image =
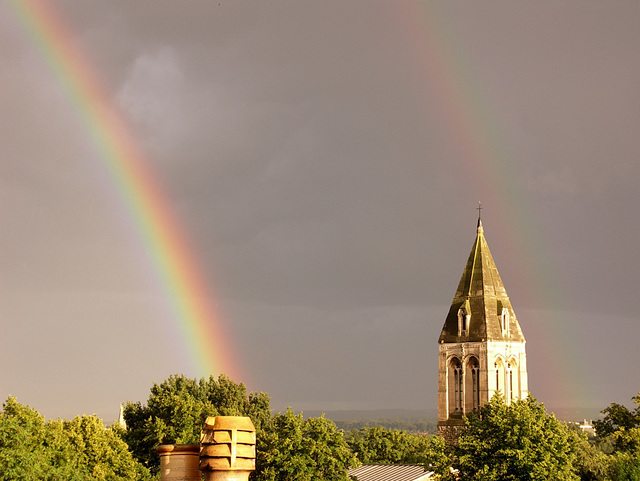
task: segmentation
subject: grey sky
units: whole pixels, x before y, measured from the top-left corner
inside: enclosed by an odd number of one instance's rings
[[[475,236],[476,204],[482,199],[485,234],[527,340],[530,390],[553,410],[578,405],[600,409],[612,402],[626,402],[640,390],[637,297],[639,261],[640,99],[640,4],[631,1],[603,2],[345,2],[61,1],[50,2],[90,58],[102,83],[128,123],[192,242],[220,312],[242,359],[249,389],[269,391],[275,408],[314,409],[361,408],[434,408],[436,400],[437,338]],[[196,375],[170,319],[126,210],[106,175],[82,119],[17,16],[5,5],[0,8],[0,103],[1,313],[2,317],[0,398],[14,395],[49,416],[69,417],[88,411],[113,419],[122,400],[146,400],[150,384],[177,372]]]

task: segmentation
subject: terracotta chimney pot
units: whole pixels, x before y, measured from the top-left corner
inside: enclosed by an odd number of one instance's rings
[[[256,441],[255,428],[250,418],[238,416],[219,416],[206,418],[201,437],[199,469],[203,471],[205,481],[247,481],[251,471],[255,470],[255,447]]]
[[[201,481],[201,474],[199,470],[199,457],[200,445],[190,445],[178,444],[176,445],[161,445],[156,450],[160,457],[160,481]]]

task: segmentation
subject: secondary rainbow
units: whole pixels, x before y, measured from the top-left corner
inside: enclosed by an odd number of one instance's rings
[[[93,141],[113,186],[127,209],[168,299],[192,364],[199,376],[223,373],[235,379],[241,376],[238,362],[229,350],[227,335],[212,306],[210,291],[198,267],[191,249],[167,199],[149,167],[148,162],[122,116],[102,87],[97,72],[75,42],[70,30],[49,3],[37,0],[11,0],[12,6],[51,69],[57,77],[82,120]]]
[[[544,251],[544,242],[536,228],[540,224],[527,196],[527,190],[513,170],[516,163],[508,140],[505,136],[506,129],[490,93],[473,67],[472,59],[465,56],[466,49],[459,43],[461,26],[452,15],[448,3],[416,1],[395,3],[391,10],[405,27],[409,48],[415,52],[414,59],[426,81],[425,90],[430,104],[435,104],[443,120],[443,124],[466,167],[461,173],[461,181],[476,187],[484,204],[491,209],[493,221],[503,224],[496,230],[510,236],[509,243],[522,263],[519,280],[529,298],[527,304],[538,307],[538,317],[530,320],[538,325],[536,331],[541,338],[536,339],[549,347],[545,365],[546,371],[538,382],[553,385],[553,390],[570,405],[576,406],[586,396],[585,387],[579,383],[584,376],[579,365],[580,355],[568,355],[567,347],[559,344],[559,339],[574,339],[565,329],[559,315],[545,310],[544,305],[559,305],[562,298],[562,288]],[[526,334],[526,319],[521,319]]]

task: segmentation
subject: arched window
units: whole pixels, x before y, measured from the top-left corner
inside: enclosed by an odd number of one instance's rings
[[[462,387],[462,368],[458,365],[454,370],[455,374],[454,375],[455,379],[454,380],[455,384],[454,388],[455,394],[455,402],[454,409],[457,413],[457,411],[462,411],[462,394],[463,396]]]
[[[498,358],[494,364],[495,372],[495,391],[501,391],[503,395],[507,398],[507,394],[505,391],[505,367],[502,359]]]
[[[508,373],[509,393],[511,399],[519,399],[523,396],[520,391],[519,372],[516,358],[510,358],[508,365]]]
[[[480,408],[480,372],[478,359],[472,356],[469,359],[466,365],[466,369],[467,377],[465,386],[466,390],[465,412],[476,411]]]
[[[449,413],[454,414],[461,415],[463,411],[463,371],[461,362],[455,357],[450,360],[448,371],[448,389],[449,393],[448,397]]]

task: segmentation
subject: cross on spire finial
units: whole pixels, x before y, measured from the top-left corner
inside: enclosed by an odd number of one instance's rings
[[[481,211],[483,207],[482,206],[481,202],[479,200],[477,209],[478,211],[478,220],[481,220]]]

